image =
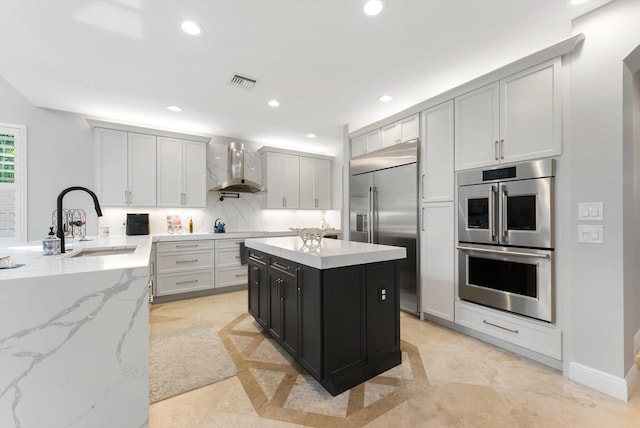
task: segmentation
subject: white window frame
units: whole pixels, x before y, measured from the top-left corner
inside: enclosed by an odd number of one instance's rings
[[[0,238],[0,246],[6,246],[27,241],[27,178],[27,126],[0,122],[0,131],[15,134],[16,173],[16,207],[18,211],[16,214],[16,236],[13,238]]]

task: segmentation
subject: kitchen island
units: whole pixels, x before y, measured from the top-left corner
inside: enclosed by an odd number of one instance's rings
[[[406,257],[406,248],[327,239],[323,240],[321,246],[306,247],[298,237],[279,237],[275,238],[247,239],[244,244],[249,248],[249,283],[248,310],[258,323],[330,393],[334,396],[401,363],[398,270],[398,260]]]
[[[152,241],[150,236],[125,237],[121,236],[81,242],[67,242],[67,253],[60,256],[42,256],[42,243],[20,247],[0,249],[0,256],[9,256],[23,267],[0,270],[0,426],[47,427],[148,426],[149,400],[149,315],[148,294],[149,260]]]

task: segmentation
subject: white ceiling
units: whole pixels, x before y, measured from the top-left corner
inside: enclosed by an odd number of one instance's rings
[[[387,8],[377,18],[363,15],[361,0],[0,0],[0,74],[35,106],[57,109],[150,127],[252,140],[275,146],[335,154],[342,145],[342,126],[347,123],[352,131],[411,106],[508,63],[570,37],[570,20],[611,0],[592,0],[575,7],[567,0],[387,0]],[[253,90],[231,87],[227,82],[235,72],[259,79]],[[200,36],[190,36],[180,31],[180,23],[187,18],[198,22],[204,30]],[[382,94],[392,94],[395,100],[384,104],[376,100]],[[165,110],[165,106],[174,104],[184,108],[179,114]],[[280,101],[280,108],[269,107],[266,102],[274,97]],[[307,133],[318,134],[314,140],[306,138]]]

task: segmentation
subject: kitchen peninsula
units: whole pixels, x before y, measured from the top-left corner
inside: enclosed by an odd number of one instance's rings
[[[152,241],[152,236],[120,236],[83,242],[67,243],[67,253],[60,256],[42,256],[42,244],[2,249],[2,256],[9,256],[23,267],[0,270],[0,425],[29,427],[94,426],[148,426],[149,378],[148,368],[149,342],[148,267]]]
[[[406,248],[329,239],[323,240],[320,246],[305,246],[299,237],[246,239],[245,244],[249,249],[249,287],[248,310],[258,323],[328,391],[334,396],[401,363],[398,270],[398,260],[406,257]]]

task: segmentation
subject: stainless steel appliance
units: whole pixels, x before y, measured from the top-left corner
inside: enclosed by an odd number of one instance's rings
[[[265,193],[264,187],[258,183],[245,178],[245,167],[244,143],[230,142],[228,149],[228,157],[227,162],[228,176],[228,180],[210,189],[215,191],[226,192],[255,193]]]
[[[553,212],[555,164],[553,159],[548,159],[484,169],[460,172],[457,176],[458,186],[459,297],[464,300],[550,322],[554,321],[553,253],[554,245],[554,231]]]
[[[360,157],[350,161],[350,240],[355,241],[406,247],[408,257],[401,261],[399,266],[400,300],[400,308],[404,311],[417,315],[420,309],[418,305],[418,275],[419,269],[417,253],[418,249],[418,195],[417,190],[418,172],[417,163],[419,141],[415,140],[386,148]]]

